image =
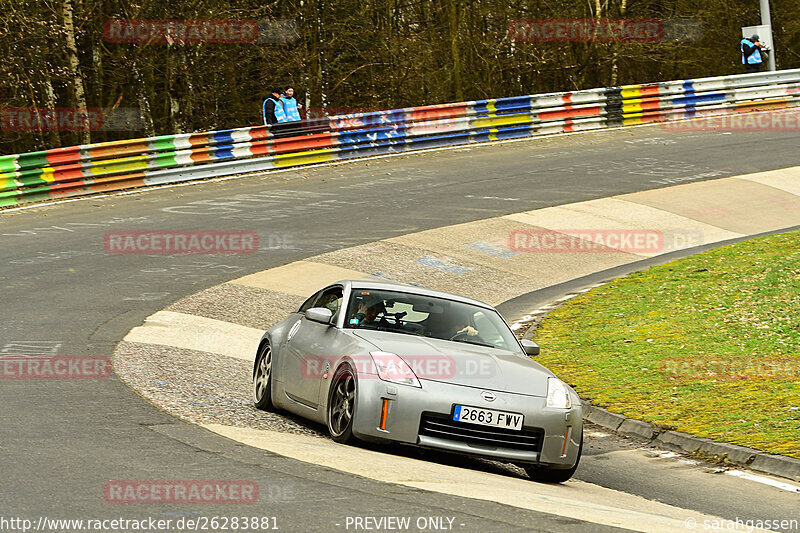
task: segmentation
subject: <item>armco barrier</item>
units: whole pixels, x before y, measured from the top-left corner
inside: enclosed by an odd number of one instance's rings
[[[151,185],[164,184],[316,163],[428,148],[681,119],[759,109],[780,109],[800,106],[800,69],[783,71],[675,81],[477,101],[344,115],[285,124],[101,143],[6,156],[0,156],[0,207],[32,202]]]

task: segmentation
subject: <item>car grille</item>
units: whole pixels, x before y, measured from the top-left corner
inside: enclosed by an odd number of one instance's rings
[[[419,432],[421,435],[474,444],[478,444],[540,453],[544,432],[541,428],[524,428],[518,431],[502,428],[496,428],[457,422],[453,421],[449,416],[433,413],[422,413]]]

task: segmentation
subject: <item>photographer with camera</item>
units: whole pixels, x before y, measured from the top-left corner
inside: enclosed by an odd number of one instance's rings
[[[748,73],[760,72],[763,64],[762,54],[762,50],[766,52],[766,48],[759,40],[759,35],[754,35],[749,39],[745,38],[741,40],[740,47],[742,55],[742,62],[745,66]]]

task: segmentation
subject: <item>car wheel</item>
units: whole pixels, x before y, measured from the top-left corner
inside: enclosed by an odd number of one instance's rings
[[[265,342],[260,346],[255,365],[253,377],[253,397],[255,406],[259,409],[271,411],[276,409],[271,399],[272,387],[272,351],[269,343]]]
[[[549,483],[562,483],[572,478],[578,467],[582,453],[583,439],[583,435],[581,435],[581,440],[575,464],[571,468],[565,469],[559,469],[547,468],[536,465],[524,465],[523,467],[530,478],[535,481]]]
[[[344,365],[336,372],[331,386],[328,407],[328,429],[333,440],[339,443],[346,443],[354,439],[352,431],[357,396],[357,382],[352,370],[348,365]]]

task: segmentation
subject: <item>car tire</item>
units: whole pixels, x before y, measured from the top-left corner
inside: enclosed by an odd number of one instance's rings
[[[537,465],[522,465],[531,480],[539,482],[550,483],[562,483],[568,481],[575,473],[578,467],[582,453],[583,439],[583,434],[581,434],[581,439],[575,464],[571,468],[565,469],[558,469],[542,467]]]
[[[253,374],[253,398],[255,407],[261,410],[271,411],[275,411],[276,409],[272,401],[272,364],[273,360],[271,347],[269,342],[264,342],[259,348],[256,358]]]
[[[355,440],[352,430],[356,407],[357,393],[357,379],[351,367],[346,364],[338,368],[331,383],[327,412],[327,424],[330,435],[335,442],[344,444]]]

